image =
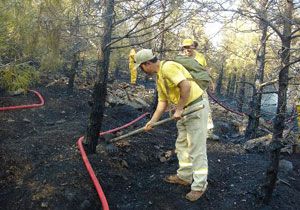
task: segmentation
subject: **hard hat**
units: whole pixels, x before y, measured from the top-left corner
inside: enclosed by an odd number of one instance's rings
[[[183,47],[186,46],[192,46],[194,41],[191,39],[184,39],[181,46]]]
[[[154,58],[155,56],[152,51],[151,49],[143,49],[139,51],[138,51],[135,56],[135,68],[138,68],[141,64]]]

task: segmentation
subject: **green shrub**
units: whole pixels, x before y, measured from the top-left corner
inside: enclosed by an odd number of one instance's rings
[[[23,89],[28,90],[30,85],[32,85],[39,81],[39,74],[37,70],[32,66],[28,64],[20,64],[18,65],[10,65],[1,69],[0,70],[0,87],[8,91],[15,91],[19,89]]]

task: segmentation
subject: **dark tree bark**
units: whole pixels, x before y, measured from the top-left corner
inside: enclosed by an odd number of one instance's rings
[[[159,54],[159,58],[161,59],[165,57],[165,50],[164,52],[165,44],[164,46],[165,40],[165,23],[166,7],[166,0],[161,0],[162,12],[162,19],[160,29],[162,32],[160,38]]]
[[[227,87],[226,94],[227,97],[230,97],[231,84],[232,80],[232,74],[229,74],[228,79]]]
[[[281,139],[282,141],[283,135],[284,125],[286,109],[287,97],[288,82],[289,66],[290,58],[291,36],[291,23],[293,8],[293,0],[285,0],[285,18],[283,18],[283,32],[281,38],[282,44],[281,59],[282,67],[279,74],[279,84],[278,99],[277,112],[275,120],[273,127],[273,136],[271,144],[271,162],[267,170],[266,176],[266,182],[264,188],[264,203],[269,203],[271,199],[272,195],[277,179],[280,150],[282,146]]]
[[[79,53],[75,53],[72,58],[72,64],[71,68],[70,73],[68,84],[68,91],[69,93],[73,93],[74,87],[74,83],[77,70],[78,72],[79,60]]]
[[[236,81],[235,83],[234,92],[234,98],[238,98],[239,88],[240,84]],[[237,80],[237,79],[236,78],[236,80]]]
[[[230,84],[231,86],[230,85],[229,95],[230,97],[234,97],[235,93],[236,82],[237,74],[237,70],[235,67],[234,72],[231,78],[231,82]]]
[[[159,55],[159,59],[161,60],[165,58],[165,31],[165,24],[166,6],[166,0],[161,0],[162,12],[162,19],[160,27],[160,29],[162,32],[160,38]],[[153,100],[150,106],[150,116],[152,117],[156,109],[158,102],[158,93],[156,89],[154,91]]]
[[[117,80],[120,76],[120,69],[121,67],[119,59],[117,62],[116,68],[115,66],[113,77],[113,80]]]
[[[222,64],[219,75],[217,82],[216,90],[216,94],[220,96],[222,95],[222,91],[220,90],[222,90],[222,86],[224,77],[224,67],[223,62]]]
[[[89,118],[89,122],[86,135],[86,139],[85,144],[87,144],[87,153],[95,153],[99,135],[102,125],[103,115],[104,111],[107,92],[107,85],[108,73],[110,54],[110,49],[108,45],[111,41],[112,29],[112,25],[114,10],[114,0],[105,1],[103,8],[104,12],[103,15],[104,19],[104,28],[103,26],[104,33],[101,42],[101,48],[99,49],[97,67],[99,72],[98,77],[93,89],[92,100],[91,108],[92,108]]]
[[[72,61],[69,78],[68,85],[68,92],[71,93],[72,93],[74,88],[74,84],[76,73],[78,70],[79,57],[80,53],[79,49],[75,49],[75,51],[72,57]],[[72,28],[71,36],[74,36],[77,43],[77,39],[79,32],[79,18],[77,15],[74,22],[74,26]],[[75,44],[77,44],[76,42]]]
[[[261,115],[261,102],[262,96],[261,94],[263,87],[259,85],[262,84],[264,80],[265,57],[266,51],[267,32],[268,26],[266,22],[262,20],[259,21],[259,26],[262,33],[260,40],[260,48],[258,51],[256,59],[257,63],[257,69],[255,77],[255,87],[253,90],[253,95],[251,103],[250,112],[248,116],[248,123],[245,134],[245,138],[248,139],[256,138],[257,136],[257,132],[259,124],[259,119]],[[268,0],[262,0],[261,3],[261,13],[266,19],[266,8],[265,8],[268,2]]]
[[[245,71],[242,75],[241,81],[239,86],[238,101],[237,107],[239,112],[243,112],[243,107],[245,96],[245,88],[246,84],[245,82],[246,78]]]

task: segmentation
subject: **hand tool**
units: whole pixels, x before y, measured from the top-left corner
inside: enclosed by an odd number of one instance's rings
[[[144,129],[144,127],[142,127],[140,128],[135,130],[128,133],[115,138],[109,139],[106,141],[109,143],[113,143],[130,136],[146,131]],[[193,109],[187,112],[183,112],[182,117],[186,116],[190,114],[200,110],[204,108],[204,105],[199,105],[201,106],[196,107]],[[160,121],[153,123],[152,126],[153,127],[160,125],[173,120],[173,118],[171,117],[164,119]]]

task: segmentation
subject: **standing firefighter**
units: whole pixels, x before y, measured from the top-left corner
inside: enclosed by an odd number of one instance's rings
[[[157,78],[158,103],[155,111],[150,121],[146,124],[144,129],[147,131],[152,129],[152,124],[157,122],[170,104],[174,104],[176,107],[173,118],[177,120],[178,137],[175,144],[177,157],[179,162],[179,169],[177,170],[177,174],[168,176],[165,179],[166,182],[183,185],[191,185],[191,191],[185,195],[187,200],[194,201],[198,200],[204,193],[207,187],[207,182],[208,168],[206,147],[207,129],[207,122],[208,114],[207,105],[202,98],[203,90],[197,85],[195,81],[191,80],[191,75],[182,65],[173,61],[160,61],[153,53],[151,49],[143,49],[138,52],[135,57],[136,64],[136,68],[140,67],[146,74],[151,75],[156,74]],[[181,117],[184,110],[189,111],[202,104],[204,104],[205,108],[187,116]]]
[[[135,53],[136,55],[135,49],[132,48],[130,51],[129,56],[129,61],[130,77],[130,82],[132,85],[136,85],[137,75],[137,69],[135,67],[134,63],[134,59]]]
[[[182,43],[182,48],[184,55],[191,57],[195,57],[193,58],[198,61],[198,62],[201,66],[206,67],[207,65],[206,59],[205,58],[203,54],[198,52],[195,50],[198,46],[198,44],[197,42],[192,40],[193,39],[184,39]]]
[[[205,67],[207,66],[207,64],[206,60],[203,54],[196,51],[197,46],[198,48],[198,44],[197,42],[192,40],[193,39],[184,39],[181,46],[182,47],[183,55],[194,58],[201,66],[205,71]],[[219,136],[213,134],[213,130],[214,126],[212,118],[211,111],[210,107],[208,107],[209,111],[208,116],[208,128],[207,126],[208,132],[208,138],[211,139],[215,140],[219,140]],[[208,105],[209,104],[208,97],[206,90],[204,90],[203,100],[207,100]],[[211,81],[211,85],[213,86],[213,84]]]

